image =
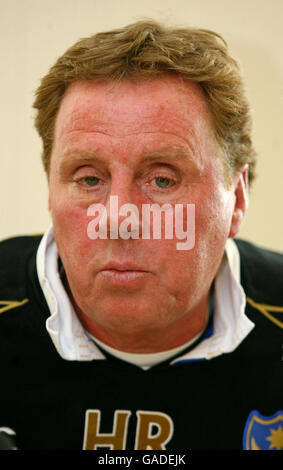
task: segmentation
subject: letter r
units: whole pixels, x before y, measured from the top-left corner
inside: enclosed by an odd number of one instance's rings
[[[135,446],[135,450],[145,450],[149,449],[156,450],[162,450],[166,449],[165,445],[168,443],[172,436],[174,427],[172,420],[167,414],[159,412],[137,411],[137,425]],[[154,434],[152,432],[154,427],[158,427],[158,432]]]

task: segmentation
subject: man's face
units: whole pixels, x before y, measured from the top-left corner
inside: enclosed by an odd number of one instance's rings
[[[55,237],[75,307],[84,325],[95,335],[107,343],[121,349],[144,352],[171,348],[189,339],[205,325],[208,292],[221,260],[227,238],[235,234],[233,219],[237,202],[236,189],[238,183],[236,179],[229,189],[225,185],[221,160],[221,151],[214,136],[212,122],[206,103],[198,86],[192,83],[184,83],[179,77],[165,76],[154,80],[137,82],[123,81],[119,84],[78,82],[70,86],[64,97],[57,117],[49,180],[50,195],[49,202],[53,220]],[[130,203],[136,205],[141,215],[143,204],[195,204],[195,247],[189,250],[177,250],[176,245],[177,239],[131,239],[90,239],[87,230],[91,220],[86,211],[91,204],[101,203],[109,210],[110,196],[118,196],[119,206]]]

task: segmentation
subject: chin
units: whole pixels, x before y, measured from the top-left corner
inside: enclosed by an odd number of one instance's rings
[[[142,331],[142,330],[166,327],[170,322],[167,308],[165,309],[158,306],[152,305],[152,302],[143,302],[127,298],[123,300],[119,300],[96,303],[93,309],[83,310],[88,313],[82,317],[86,318],[87,317],[89,325],[96,325],[103,328],[111,330],[122,331],[130,333],[138,330]]]

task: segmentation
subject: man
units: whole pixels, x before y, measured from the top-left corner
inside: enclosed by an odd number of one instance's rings
[[[14,431],[20,449],[235,449],[283,449],[282,374],[282,256],[231,238],[237,236],[247,208],[248,182],[254,179],[255,155],[250,136],[251,119],[237,63],[229,56],[226,45],[219,35],[206,30],[170,28],[148,21],[83,39],[68,50],[41,81],[34,105],[37,110],[36,127],[43,140],[43,161],[49,184],[49,206],[53,225],[42,237],[21,237],[1,242],[1,355],[3,359],[0,424]]]

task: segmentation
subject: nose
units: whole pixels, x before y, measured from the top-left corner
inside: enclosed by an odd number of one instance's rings
[[[106,210],[103,215],[104,219],[103,222],[105,229],[107,225],[107,232],[108,238],[116,239],[119,238],[125,239],[134,238],[139,238],[140,230],[139,191],[135,184],[133,176],[129,170],[122,170],[112,176],[110,189],[105,202],[105,206]]]
[[[114,197],[118,199],[118,206],[119,208],[125,204],[136,204],[136,190],[134,187],[134,177],[133,173],[129,170],[122,167],[118,170],[112,174],[110,188],[108,192],[105,205],[107,209],[110,203],[110,198],[112,199]]]

